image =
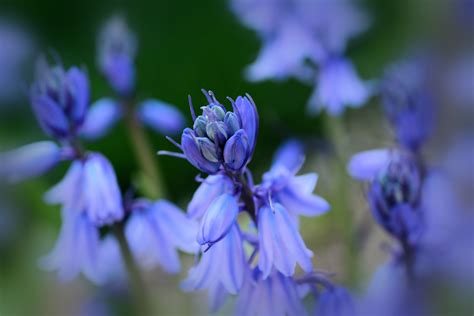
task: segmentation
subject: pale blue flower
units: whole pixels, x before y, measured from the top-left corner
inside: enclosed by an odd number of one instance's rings
[[[103,98],[98,100],[91,105],[86,117],[85,121],[83,125],[80,130],[80,136],[84,137],[88,139],[95,139],[103,137],[123,115],[122,111],[118,103],[114,100],[110,98]]]
[[[361,152],[356,154],[352,156],[347,166],[347,170],[350,175],[354,178],[358,180],[370,180],[374,179],[377,174],[382,170],[386,168],[390,162],[392,155],[396,155],[396,152],[390,150],[386,148],[382,148],[380,149],[375,149]]]
[[[270,315],[274,316],[281,315],[305,315],[307,314],[298,292],[297,285],[290,276],[288,277],[276,271],[272,272],[269,277],[265,278],[258,269],[254,269],[252,273],[248,273],[243,286],[236,303],[236,315],[241,316],[259,316]]]
[[[47,193],[45,198],[49,203],[60,204],[66,209],[79,213],[85,213],[88,217],[90,221],[96,225],[107,225],[122,219],[124,215],[121,194],[113,168],[105,157],[97,153],[90,153],[84,161],[78,160],[74,161],[63,180],[54,187]]]
[[[167,273],[178,273],[181,267],[178,254],[177,249],[190,253],[196,253],[200,247],[195,240],[197,232],[197,223],[187,218],[179,208],[170,202],[163,200],[153,202],[143,199],[136,201],[133,207],[132,213],[126,225],[125,231],[127,239],[137,260],[142,267],[149,269],[154,268],[159,264]]]
[[[176,107],[159,100],[149,99],[141,103],[137,111],[139,119],[145,124],[159,133],[166,135],[178,134],[185,126],[185,118]]]

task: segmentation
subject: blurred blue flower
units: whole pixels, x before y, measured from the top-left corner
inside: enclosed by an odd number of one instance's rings
[[[165,103],[165,102],[153,99],[144,100],[139,106],[138,110],[138,119],[145,124],[156,131],[164,135],[176,134],[182,131],[185,125],[185,118],[177,108],[172,105]]]
[[[98,47],[98,53],[97,60],[99,68],[110,84],[118,94],[126,96],[130,95],[135,87],[135,68],[134,63],[137,47],[137,41],[136,37],[128,27],[124,18],[118,15],[110,18],[104,25],[98,37],[97,43]]]
[[[41,141],[17,148],[8,152],[0,153],[0,177],[12,182],[16,182],[41,175],[45,173],[58,164],[62,160],[69,158],[67,149],[61,149],[56,143],[49,141]]]
[[[241,234],[237,225],[233,225],[227,235],[220,241],[203,253],[199,262],[196,266],[190,269],[187,279],[182,282],[182,288],[186,291],[191,291],[204,289],[208,289],[209,293],[209,301],[212,311],[217,310],[224,301],[225,297],[224,293],[237,294],[242,286],[247,267],[243,250]]]
[[[40,264],[44,269],[51,270],[57,270],[59,275],[60,280],[65,281],[73,280],[81,271],[87,278],[96,283],[101,283],[102,279],[99,266],[99,230],[89,219],[86,213],[64,207],[62,210],[62,225],[59,237],[54,248],[50,254],[40,260]]]
[[[161,200],[154,202],[149,201],[145,199],[139,199],[134,204],[133,209],[125,229],[126,236],[134,254],[141,266],[148,269],[154,268],[159,264],[167,273],[178,273],[180,270],[180,263],[177,249],[190,253],[196,253],[200,247],[195,240],[197,232],[197,223],[187,218],[181,210],[173,204],[165,200]]]
[[[203,91],[209,104],[203,107],[203,114],[197,117],[192,112],[194,121],[193,128],[186,128],[183,132],[180,146],[187,160],[194,166],[205,173],[212,174],[218,173],[220,170],[232,173],[242,173],[247,165],[250,161],[253,154],[258,133],[258,116],[255,104],[249,95],[242,97],[239,96],[235,101],[229,98],[232,104],[233,112],[229,111],[221,104],[220,104],[212,93]]]
[[[432,132],[434,127],[435,113],[435,107],[433,97],[428,86],[428,78],[427,61],[418,58],[400,62],[389,67],[382,81],[382,100],[387,118],[394,127],[397,137],[398,142],[410,150],[417,151],[424,142],[428,139]]]
[[[114,99],[108,98],[103,98],[98,100],[91,105],[86,117],[85,121],[83,125],[80,130],[80,136],[84,137],[88,139],[95,139],[103,137],[122,116],[123,114],[120,107]]]
[[[61,65],[49,66],[44,58],[41,58],[37,61],[36,78],[30,89],[30,96],[32,107],[41,126],[45,132],[49,135],[59,139],[70,139],[74,137],[84,122],[89,104],[89,84],[88,79],[85,73],[74,66],[68,70],[64,70]]]
[[[236,315],[242,316],[247,315],[270,315],[274,316],[279,315],[307,315],[298,293],[297,286],[291,277],[287,277],[277,271],[273,271],[268,278],[264,278],[258,269],[254,269],[251,273],[247,273],[244,284],[237,300],[236,305]]]
[[[326,288],[320,293],[319,298],[318,305],[316,309],[315,315],[322,316],[352,316],[356,315],[356,311],[354,302],[350,293],[344,288],[340,286],[335,286],[330,288]]]
[[[378,223],[394,236],[404,243],[414,245],[420,236],[423,226],[423,213],[420,207],[420,203],[422,188],[422,175],[416,162],[410,155],[398,155],[396,159],[392,159],[386,169],[379,172],[369,188],[368,197],[372,212]]]
[[[373,91],[367,84],[359,79],[351,63],[343,58],[344,51],[350,38],[365,30],[368,25],[368,18],[356,8],[353,1],[345,0],[330,1],[326,0],[232,0],[232,8],[245,25],[256,30],[263,42],[263,47],[256,60],[247,70],[247,78],[253,81],[271,79],[283,79],[293,76],[305,81],[313,77],[315,82],[315,90],[308,104],[309,112],[316,113],[318,109],[327,108],[330,115],[340,115],[346,106],[358,107],[365,103]],[[316,68],[320,68],[319,75],[316,75]]]
[[[295,223],[291,219],[287,211],[284,207],[277,203],[271,209],[270,206],[263,206],[258,211],[258,226],[259,248],[260,253],[258,266],[262,273],[262,278],[268,278],[274,267],[285,276],[292,276],[295,271],[296,263],[298,263],[305,272],[309,272],[313,269],[311,258],[313,254],[305,245],[298,231]]]
[[[78,213],[85,213],[93,225],[109,225],[122,219],[124,215],[121,194],[113,168],[105,157],[97,153],[91,153],[83,160],[78,160],[74,161],[63,180],[55,186],[46,194],[45,198],[48,203],[61,204],[66,209]]]
[[[329,114],[335,116],[340,115],[344,111],[345,107],[361,107],[368,99],[372,93],[371,89],[368,84],[362,81],[358,76],[351,62],[342,58],[330,58],[321,64],[321,68],[315,83],[315,89],[309,101],[308,105],[310,112],[318,112],[325,107]]]

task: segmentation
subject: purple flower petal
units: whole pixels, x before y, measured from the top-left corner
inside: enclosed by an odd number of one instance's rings
[[[45,141],[29,144],[5,153],[0,153],[0,176],[6,178],[8,181],[15,182],[38,176],[46,172],[60,162],[61,158],[61,149],[53,142]]]
[[[89,105],[89,82],[87,77],[85,73],[77,68],[75,67],[70,68],[66,74],[66,80],[73,98],[74,102],[70,116],[75,123],[79,125],[83,122],[86,114],[87,108]]]
[[[288,187],[282,190],[277,193],[277,198],[280,203],[290,212],[296,215],[313,216],[320,215],[328,211],[330,207],[327,201],[320,197],[316,195],[305,193],[290,185]]]
[[[360,180],[370,180],[374,178],[379,171],[386,168],[390,162],[391,151],[388,149],[382,148],[384,149],[375,149],[362,152],[358,153],[353,156],[348,164],[347,169],[349,174],[354,178]]]
[[[95,139],[100,138],[106,134],[122,115],[121,110],[119,106],[116,101],[110,98],[102,98],[92,104],[88,112],[84,123],[80,129],[80,135],[89,139]]]
[[[149,99],[140,104],[138,112],[138,116],[143,123],[158,132],[165,135],[176,134],[180,132],[185,125],[185,118],[178,109],[174,106],[158,100],[153,99]]]
[[[258,134],[258,129],[259,121],[258,114],[255,103],[251,100],[248,96],[244,97],[239,96],[233,104],[234,109],[234,113],[238,115],[240,119],[242,128],[244,129],[248,137],[248,141],[250,149],[250,156],[253,154]]]
[[[241,169],[245,165],[249,158],[249,145],[248,138],[246,133],[243,129],[239,129],[226,143],[224,149],[224,161],[226,166],[230,169],[236,171]]]
[[[186,128],[183,132],[181,140],[181,144],[183,152],[190,163],[194,166],[202,171],[207,173],[212,174],[216,173],[219,169],[221,163],[215,163],[211,162],[204,158],[200,150],[193,130]]]

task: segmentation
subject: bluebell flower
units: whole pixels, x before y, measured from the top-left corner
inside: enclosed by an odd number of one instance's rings
[[[111,224],[122,219],[124,215],[121,194],[113,168],[105,157],[97,153],[91,153],[83,160],[78,160],[74,161],[63,180],[50,190],[46,195],[46,200],[50,203],[62,204],[65,209],[80,213],[85,213],[91,222],[96,225],[106,225]]]
[[[300,176],[296,176],[304,161],[304,156],[301,145],[297,142],[291,141],[285,144],[277,151],[274,161],[270,170],[264,174],[262,184],[256,188],[256,194],[260,196],[263,200],[277,202],[281,204],[285,209],[293,215],[313,216],[320,215],[329,210],[330,206],[324,199],[317,195],[313,194],[314,189],[317,183],[318,177],[316,173],[310,173]]]
[[[234,111],[226,111],[225,107],[217,101],[212,92],[205,92],[209,105],[202,107],[204,113],[197,117],[193,114],[194,123],[192,128],[186,128],[182,134],[180,147],[188,161],[197,168],[202,171],[209,174],[214,174],[221,170],[225,170],[231,173],[242,173],[247,165],[250,161],[254,151],[258,130],[258,116],[255,104],[249,95],[243,97],[239,97],[234,101],[230,99]]]
[[[297,285],[291,277],[286,276],[274,270],[268,278],[264,278],[258,269],[254,269],[246,278],[243,286],[236,303],[236,315],[242,316],[247,315],[263,316],[266,315],[305,315],[307,314],[298,292]]]
[[[387,70],[382,82],[382,99],[385,112],[388,119],[394,127],[398,142],[410,150],[417,151],[420,147],[430,136],[434,128],[435,108],[433,97],[428,86],[427,71],[428,64],[420,59],[414,59],[412,60],[404,61],[393,65]]]
[[[89,84],[88,79],[85,73],[77,68],[73,67],[66,71],[59,65],[49,66],[44,58],[40,58],[37,63],[36,78],[30,89],[30,98],[33,109],[40,124],[43,129],[48,135],[61,139],[68,139],[75,136],[84,122],[89,102]]]
[[[69,152],[67,148],[63,149],[53,142],[49,141],[42,141],[23,146],[5,153],[0,154],[0,177],[5,178],[7,181],[16,182],[43,174],[55,166],[62,160],[69,158]]]
[[[165,102],[153,99],[144,100],[139,106],[138,111],[138,118],[146,125],[158,132],[165,135],[176,134],[182,131],[185,125],[185,118],[177,108],[172,105],[165,103]]]
[[[345,107],[359,107],[363,105],[372,94],[369,84],[362,81],[358,76],[351,62],[343,58],[330,58],[322,64],[316,80],[315,89],[309,101],[308,105],[310,112],[318,112],[325,107],[330,115],[339,115],[344,111]]]
[[[386,169],[379,172],[371,184],[368,194],[369,201],[373,215],[377,222],[391,234],[403,242],[413,245],[417,242],[423,227],[423,218],[420,203],[422,188],[422,176],[416,161],[408,155],[398,155],[396,159],[392,159]]]
[[[99,230],[89,219],[86,213],[76,211],[72,209],[62,208],[62,225],[59,237],[54,248],[50,254],[40,260],[40,264],[44,269],[51,270],[57,270],[61,280],[66,281],[72,280],[81,272],[89,279],[96,283],[101,283],[102,281],[99,265]]]
[[[247,267],[243,247],[241,234],[237,225],[233,225],[228,234],[220,241],[203,253],[198,264],[189,271],[187,279],[183,281],[182,286],[183,290],[190,291],[208,289],[209,293],[209,301],[212,310],[217,310],[223,302],[225,298],[224,293],[237,294],[242,286]]]
[[[126,284],[127,280],[127,272],[118,241],[113,234],[109,233],[104,237],[100,241],[99,250],[97,255],[98,267],[98,274],[100,278],[102,284]]]
[[[322,316],[352,316],[356,315],[356,311],[354,302],[350,293],[344,288],[340,286],[335,286],[333,287],[324,289],[319,296],[318,304],[315,315]]]
[[[88,139],[95,139],[103,137],[122,116],[123,114],[121,109],[119,105],[116,101],[110,98],[103,98],[98,100],[91,105],[86,117],[85,121],[83,125],[80,130],[80,136],[84,137]]]
[[[274,267],[285,276],[292,276],[295,271],[296,263],[298,263],[304,271],[309,272],[313,269],[311,258],[313,254],[306,246],[297,229],[296,225],[289,216],[288,212],[282,205],[275,203],[272,208],[269,206],[263,206],[258,211],[258,226],[259,248],[260,252],[258,266],[262,273],[262,278],[268,278]]]
[[[177,249],[190,253],[196,253],[200,246],[195,242],[197,231],[197,223],[187,218],[181,210],[173,204],[165,200],[161,200],[154,202],[144,199],[135,201],[132,212],[126,226],[125,231],[127,239],[138,262],[145,268],[150,269],[160,265],[167,273],[178,273],[180,270],[180,263]]]
[[[315,90],[308,103],[309,112],[316,113],[318,109],[327,108],[331,115],[340,115],[346,106],[358,107],[365,103],[372,92],[367,83],[361,81],[351,63],[342,57],[348,41],[353,37],[366,29],[368,25],[368,18],[355,7],[351,1],[341,0],[332,1],[322,0],[266,0],[262,1],[248,0],[232,0],[232,7],[243,23],[257,31],[263,41],[263,47],[256,60],[247,70],[247,78],[254,81],[270,79],[285,79],[291,76],[307,82],[314,78],[315,84]],[[320,74],[315,74],[318,67]]]
[[[209,207],[218,197],[227,192],[233,192],[234,186],[231,180],[227,176],[220,174],[209,176],[203,181],[199,187],[195,192],[192,199],[188,205],[187,210],[188,215],[190,218],[197,219],[203,217],[205,213]]]
[[[129,29],[123,17],[119,16],[112,16],[105,24],[99,35],[97,43],[98,45],[98,53],[97,60],[99,68],[116,92],[121,95],[130,95],[135,87],[135,71],[134,60],[137,48],[137,40],[135,36]]]
[[[206,244],[211,245],[221,240],[229,231],[235,222],[239,211],[239,195],[224,193],[213,201],[205,213],[197,236],[197,240],[199,244],[204,245]]]

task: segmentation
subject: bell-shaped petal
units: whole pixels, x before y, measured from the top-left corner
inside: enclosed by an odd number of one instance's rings
[[[268,278],[263,278],[259,270],[254,270],[253,275],[248,276],[245,281],[236,303],[236,315],[242,316],[259,315],[274,315],[278,316],[293,315],[307,315],[303,304],[298,294],[297,284],[292,279],[276,271],[272,272]]]
[[[295,215],[312,216],[320,215],[326,212],[331,208],[328,202],[319,196],[315,195],[310,192],[306,193],[299,188],[298,185],[294,185],[291,183],[295,180],[292,180],[287,187],[277,193],[276,196],[277,200],[291,213]]]
[[[182,284],[183,291],[193,291],[203,289],[209,289],[210,292],[216,291],[215,287],[223,287],[229,294],[237,294],[241,287],[243,282],[245,271],[247,267],[243,250],[242,239],[237,225],[233,225],[226,236],[212,247],[202,254],[200,261],[197,265],[189,270],[188,277]]]
[[[362,152],[355,154],[350,160],[347,167],[348,173],[354,178],[358,180],[372,180],[376,175],[380,171],[385,169],[389,165],[391,157],[391,150],[384,148],[380,149],[375,149]]]
[[[293,178],[291,184],[294,189],[304,194],[309,194],[313,192],[316,186],[318,178],[318,175],[315,173],[310,173],[298,176],[297,176]]]
[[[248,94],[247,96],[243,97],[239,96],[233,104],[233,108],[234,112],[239,116],[241,122],[241,126],[245,131],[247,135],[248,139],[249,147],[249,155],[252,156],[254,151],[257,138],[258,134],[259,121],[257,109],[255,104]]]
[[[138,110],[138,116],[143,123],[158,132],[164,135],[177,134],[185,127],[185,118],[176,107],[159,100],[149,99],[141,103]]]
[[[145,208],[134,209],[133,213],[127,223],[125,232],[127,239],[131,246],[133,252],[137,259],[144,268],[151,269],[159,265],[168,273],[178,273],[181,269],[177,248],[190,253],[194,253],[198,251],[199,247],[195,240],[197,229],[197,223],[187,218],[178,207],[167,201],[162,200],[154,203],[147,203]]]
[[[113,234],[109,233],[100,242],[99,252],[98,259],[98,265],[99,275],[102,283],[109,284],[126,284],[127,280],[127,273],[123,258],[118,241]]]
[[[269,206],[262,206],[258,212],[258,231],[260,251],[258,266],[262,273],[265,280],[269,275],[274,267],[284,275],[291,277],[294,273],[297,262],[304,271],[308,272],[312,270],[312,252],[306,248],[305,244],[295,226],[294,222],[290,217],[287,211],[281,204],[275,203],[272,210]]]
[[[346,289],[342,287],[337,286],[332,288],[327,288],[323,291],[321,293],[318,300],[318,304],[317,308],[316,315],[325,316],[355,316],[356,314],[354,303],[352,298],[350,294]]]
[[[40,260],[40,264],[44,269],[51,270],[57,270],[61,280],[66,281],[72,280],[81,272],[93,282],[98,283],[102,282],[99,266],[99,232],[97,227],[90,222],[86,214],[70,211],[63,208],[63,222],[59,236],[53,251],[47,256]]]
[[[213,175],[207,177],[201,184],[195,192],[191,201],[188,206],[187,211],[189,218],[199,218],[203,216],[211,204],[217,197],[221,195],[225,192],[229,192],[229,193],[233,191],[233,185],[231,180],[227,176],[223,175]]]
[[[201,245],[207,244],[211,245],[219,241],[226,235],[236,220],[239,210],[238,201],[240,197],[229,193],[224,193],[211,203],[202,220],[198,235],[197,240]]]
[[[113,168],[107,159],[103,156],[97,153],[92,153],[87,159],[84,165],[83,184],[83,198],[84,206],[92,222],[98,225],[111,224],[122,219],[124,215],[124,210],[122,204],[121,194]]]
[[[98,226],[111,224],[123,218],[124,212],[120,190],[117,181],[113,168],[105,157],[97,153],[92,153],[87,157],[85,161],[75,161],[62,181],[54,187],[46,194],[45,199],[50,203],[57,203],[62,204],[65,208],[73,210],[77,212],[85,212],[88,216],[91,222]]]
[[[248,138],[245,131],[243,129],[239,129],[226,143],[224,149],[224,158],[225,166],[233,171],[237,171],[244,167],[249,158],[249,145]]]
[[[364,83],[358,76],[352,64],[347,60],[339,58],[335,58],[327,60],[322,66],[317,81],[315,90],[310,99],[308,105],[310,112],[315,113],[325,108],[330,115],[337,116],[343,113],[346,106],[355,107],[360,107],[365,103],[372,93],[367,83]]]
[[[95,139],[103,137],[112,127],[122,115],[121,109],[120,108],[116,101],[110,98],[102,98],[92,104],[87,114],[85,121],[80,130],[80,135],[86,138],[91,139]]]
[[[5,178],[9,181],[16,182],[40,175],[46,172],[59,163],[62,158],[62,151],[54,142],[46,141],[42,141],[20,147],[11,151],[0,154],[0,176]]]
[[[200,170],[209,174],[213,174],[217,172],[220,167],[220,163],[211,162],[205,158],[201,152],[200,148],[193,130],[186,128],[183,132],[181,140],[181,146],[184,154],[189,162],[194,166]]]

